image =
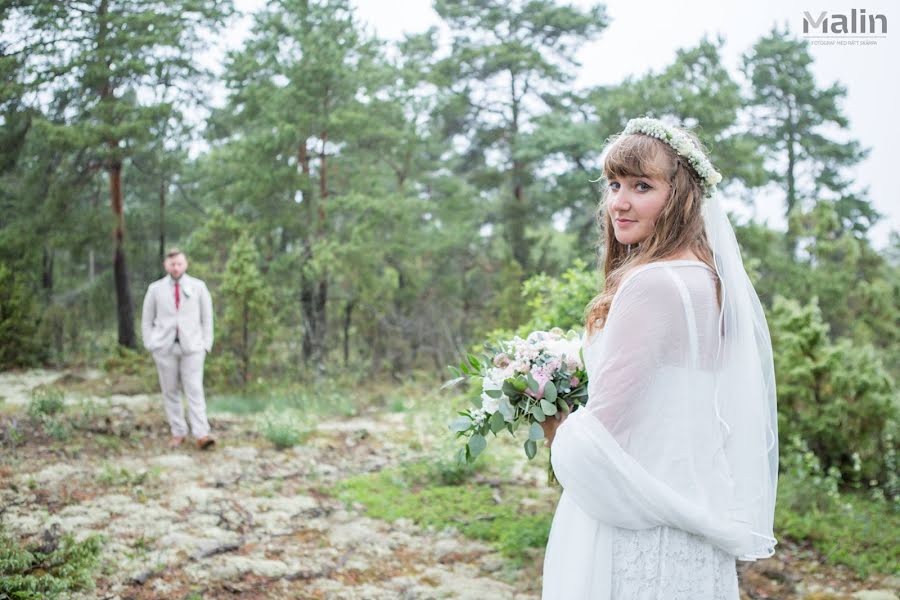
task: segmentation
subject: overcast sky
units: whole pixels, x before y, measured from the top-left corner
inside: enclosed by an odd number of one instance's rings
[[[724,37],[723,60],[735,78],[742,78],[738,68],[742,55],[777,23],[781,29],[786,25],[797,35],[801,34],[804,11],[815,17],[825,10],[830,14],[849,14],[853,8],[887,16],[888,32],[885,38],[872,38],[873,46],[811,46],[813,68],[819,88],[840,81],[849,91],[841,106],[850,123],[850,136],[872,151],[854,174],[856,181],[869,187],[869,198],[884,217],[871,234],[877,248],[886,246],[890,230],[900,231],[900,195],[893,173],[900,168],[900,79],[897,75],[900,58],[900,28],[900,4],[891,1],[873,2],[838,0],[783,0],[772,1],[696,0],[680,3],[661,0],[609,0],[605,2],[611,23],[596,42],[584,46],[579,53],[578,86],[620,83],[626,76],[657,72],[673,62],[677,49],[695,46],[705,34]],[[369,24],[382,39],[397,40],[406,32],[420,32],[440,22],[429,0],[354,0],[360,19]],[[758,198],[753,216],[775,228],[784,229],[783,206],[785,197],[772,194]],[[248,19],[236,20],[227,35],[219,37],[219,46],[209,57],[221,56],[224,47],[237,48],[248,31]],[[237,8],[249,12],[264,4],[264,0],[236,0]],[[577,0],[573,3],[587,8],[593,2]],[[748,216],[735,202],[727,205]]]

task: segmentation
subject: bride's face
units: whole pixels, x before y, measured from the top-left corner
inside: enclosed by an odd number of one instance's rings
[[[657,177],[635,176],[624,176],[620,178],[610,178],[606,203],[608,212],[612,220],[616,239],[623,244],[639,244],[650,236],[654,229],[655,222],[670,194],[670,185],[665,181]]]

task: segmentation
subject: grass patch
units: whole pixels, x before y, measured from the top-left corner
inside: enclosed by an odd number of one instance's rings
[[[775,519],[776,537],[783,535],[797,541],[806,541],[830,562],[846,565],[855,571],[864,580],[873,573],[892,574],[900,562],[900,510],[894,502],[870,498],[858,493],[843,492],[826,500],[820,495],[817,502],[810,504],[808,498],[817,492],[790,480],[790,475],[783,475],[780,480]]]
[[[295,411],[300,413],[319,416],[351,416],[357,413],[359,405],[352,392],[326,391],[309,390],[305,389],[297,390],[288,389],[275,391],[261,390],[249,390],[245,392],[217,395],[208,402],[208,410],[212,413],[228,413],[238,415],[252,415],[267,412]]]
[[[102,471],[97,477],[97,481],[103,485],[111,487],[135,487],[150,483],[158,479],[162,471],[160,467],[151,467],[150,469],[134,472],[124,467],[119,467],[109,464],[105,464]]]
[[[866,492],[862,490],[841,491],[841,474],[835,467],[825,472],[816,456],[803,444],[796,440],[784,451],[776,505],[775,524],[776,536],[785,535],[796,541],[805,541],[829,561],[851,567],[863,580],[873,573],[892,574],[900,562],[900,499],[888,499],[880,488],[873,488]]]
[[[420,526],[440,529],[454,527],[465,536],[487,542],[511,560],[517,566],[521,566],[546,546],[552,517],[552,507],[541,504],[531,509],[524,506],[521,500],[534,497],[534,489],[525,486],[503,485],[496,489],[485,484],[472,482],[471,477],[475,472],[472,467],[455,468],[448,463],[419,462],[374,474],[355,477],[339,483],[333,491],[341,500],[365,504],[369,516],[389,521],[407,517]],[[499,504],[494,498],[499,493]]]

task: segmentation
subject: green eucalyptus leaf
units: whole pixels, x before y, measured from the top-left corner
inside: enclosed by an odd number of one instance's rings
[[[499,410],[493,414],[490,419],[490,430],[495,434],[502,430],[505,426],[505,419],[502,413]]]
[[[557,395],[557,390],[555,385],[552,381],[548,381],[545,385],[544,389],[544,393],[543,397],[549,402],[555,402]],[[547,414],[552,414],[551,412]]]
[[[462,432],[468,430],[472,425],[472,420],[467,416],[459,416],[452,421],[449,425],[450,430],[456,432]]]
[[[510,422],[514,420],[514,410],[508,398],[504,397],[500,399],[498,411],[503,417],[506,421]]]
[[[535,441],[528,439],[524,444],[524,448],[527,456],[529,460],[533,459],[537,452],[537,446]]]
[[[487,442],[484,436],[480,434],[474,434],[470,439],[467,446],[469,448],[473,460],[486,448]]]
[[[542,399],[540,402],[540,406],[542,411],[545,415],[550,416],[557,414],[557,408],[555,404],[548,400]]]
[[[529,440],[537,441],[545,438],[543,428],[537,423],[532,423],[529,429]]]
[[[447,381],[439,388],[442,390],[446,388],[451,387],[467,379],[465,376],[461,376]]]

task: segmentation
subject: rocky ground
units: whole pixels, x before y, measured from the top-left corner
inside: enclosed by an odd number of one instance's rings
[[[188,446],[173,451],[166,448],[167,432],[155,396],[116,395],[69,408],[80,413],[79,428],[64,442],[28,429],[24,412],[32,387],[57,383],[77,383],[98,373],[67,375],[50,371],[0,374],[0,424],[7,429],[14,421],[25,434],[14,445],[7,440],[0,450],[0,519],[8,535],[21,540],[42,539],[70,531],[80,538],[97,532],[104,536],[103,555],[94,590],[75,598],[172,599],[204,598],[399,599],[463,598],[532,599],[539,598],[539,562],[514,569],[490,546],[465,538],[453,530],[427,530],[406,519],[390,523],[367,518],[364,505],[347,505],[329,493],[336,482],[358,474],[377,471],[408,459],[422,443],[410,445],[410,414],[385,412],[322,421],[305,442],[289,450],[275,450],[245,418],[218,414],[210,420],[221,441],[214,451],[202,452]],[[821,564],[813,552],[784,539],[775,558],[741,566],[743,598],[897,600],[898,579],[881,577],[859,582],[848,571]]]

